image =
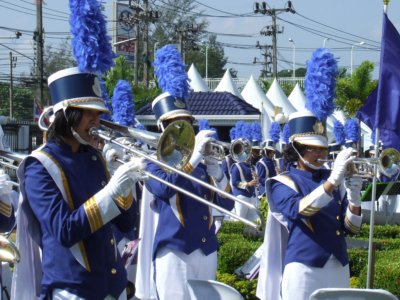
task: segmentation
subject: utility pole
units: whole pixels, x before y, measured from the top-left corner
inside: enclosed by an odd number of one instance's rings
[[[261,77],[268,77],[272,74],[271,69],[272,59],[272,55],[271,51],[273,47],[274,46],[268,45],[261,45],[258,40],[255,47],[261,50],[261,55],[264,57],[263,68],[261,72]],[[255,56],[253,63],[257,63],[257,59]]]
[[[36,29],[34,33],[34,38],[37,47],[36,58],[37,63],[36,68],[36,78],[38,83],[37,88],[37,94],[38,100],[42,107],[50,104],[48,103],[44,103],[43,90],[43,50],[44,42],[43,35],[42,12],[42,0],[36,0]]]
[[[179,45],[179,51],[181,52],[183,63],[185,63],[185,50],[191,49],[191,48],[195,46],[193,44],[194,40],[193,36],[199,31],[199,29],[197,25],[189,24],[185,24],[181,26],[176,28],[176,32],[178,33]]]
[[[140,28],[142,23],[143,27],[143,56],[142,54],[143,62],[143,83],[148,87],[148,76],[149,50],[148,39],[149,23],[154,22],[161,17],[161,13],[158,11],[154,11],[149,8],[149,4],[148,0],[129,0],[129,6],[133,11],[133,19],[128,21],[135,25],[136,37],[134,55],[134,84],[137,85],[138,81],[138,72],[139,34]],[[140,5],[140,1],[143,1],[143,5],[144,6]]]
[[[13,69],[16,65],[17,57],[13,56],[11,51],[9,52],[10,64],[10,79],[9,98],[9,117],[12,118],[13,116]]]
[[[272,17],[272,25],[266,26],[266,30],[262,30],[260,33],[261,35],[272,36],[272,54],[273,76],[277,79],[277,33],[283,33],[283,27],[281,31],[276,24],[276,14],[283,12],[287,12],[296,13],[290,0],[286,4],[286,8],[275,9],[267,8],[267,2],[260,2],[262,3],[256,2],[254,4],[254,13],[260,13],[264,15],[268,15]]]

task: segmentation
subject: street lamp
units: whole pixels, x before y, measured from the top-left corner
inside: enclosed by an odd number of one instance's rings
[[[208,79],[208,43],[205,41],[201,42],[205,45],[205,79]]]
[[[350,75],[352,75],[353,71],[353,53],[354,47],[359,46],[361,46],[365,44],[365,42],[363,41],[360,42],[355,44],[354,43],[351,47],[351,56],[350,71]]]
[[[324,38],[323,43],[323,48],[327,47],[326,46],[326,42],[330,40],[330,38]]]
[[[289,38],[289,42],[291,42],[293,46],[293,80],[296,76],[295,75],[295,55],[296,49],[294,40],[291,38]]]

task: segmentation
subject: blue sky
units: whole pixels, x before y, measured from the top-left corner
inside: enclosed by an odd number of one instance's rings
[[[324,41],[338,59],[340,67],[350,68],[350,59],[352,45],[365,41],[363,47],[353,46],[353,67],[355,68],[364,60],[369,60],[375,63],[376,68],[373,77],[378,75],[381,28],[383,5],[382,0],[292,0],[296,14],[286,12],[279,14],[277,23],[283,31],[278,37],[278,70],[287,69],[292,69],[293,57],[293,45],[288,39],[293,38],[296,47],[295,56],[296,68],[304,66],[306,61],[311,55],[312,51],[323,45]],[[260,35],[260,31],[266,26],[271,24],[271,17],[260,14],[252,14],[254,1],[240,0],[195,0],[198,7],[204,14],[215,17],[206,17],[210,25],[208,31],[217,34],[217,40],[223,43],[225,52],[229,62],[227,67],[236,68],[239,77],[247,78],[252,74],[257,78],[260,73],[261,65],[252,63],[254,58],[262,59],[260,51],[254,47],[257,41],[264,45],[271,44],[271,38]],[[34,0],[0,0],[0,43],[14,49],[27,56],[33,58],[32,32],[36,25]],[[46,34],[45,44],[53,44],[56,48],[60,39],[66,36],[69,31],[68,16],[68,0],[46,0],[44,6],[44,26]],[[400,1],[390,1],[388,15],[398,30],[400,30]],[[0,46],[0,75],[9,74],[9,49]],[[29,73],[29,67],[32,63],[31,59],[18,55],[17,67],[13,71],[17,75],[22,72]],[[267,2],[270,8],[283,8],[287,2],[282,0],[272,0]],[[106,1],[106,12],[110,22],[112,19],[112,1]],[[14,29],[23,30],[23,35],[19,40],[11,39]],[[149,1],[157,5],[164,5],[162,0]],[[111,21],[107,27],[112,28]]]

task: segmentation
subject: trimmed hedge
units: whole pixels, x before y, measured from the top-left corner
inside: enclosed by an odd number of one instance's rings
[[[376,254],[375,272],[373,286],[375,288],[380,288],[389,291],[397,297],[399,298],[400,296],[400,250],[391,250],[387,251],[377,251]],[[367,263],[362,270],[359,277],[359,288],[366,288],[367,273],[368,269]]]
[[[239,222],[228,221],[224,221],[218,237],[220,244],[220,249],[218,255],[218,267],[217,280],[225,283],[237,289],[243,296],[246,300],[257,300],[255,294],[257,283],[257,279],[251,280],[236,277],[234,270],[243,265],[254,253],[262,243],[262,238],[254,238],[254,236],[246,236],[246,225]],[[376,225],[374,228],[374,241],[380,245],[376,253],[374,288],[385,289],[400,298],[400,249],[400,226],[394,225]],[[356,288],[365,288],[366,284],[368,265],[368,250],[364,249],[349,249],[350,282],[350,286]],[[369,236],[369,226],[364,224],[361,231],[355,238],[361,240],[367,241]]]

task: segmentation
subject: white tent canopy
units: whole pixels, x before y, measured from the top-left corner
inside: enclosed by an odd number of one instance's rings
[[[269,100],[270,99],[274,106],[281,107],[282,107],[283,113],[287,116],[291,113],[296,112],[296,110],[292,104],[290,102],[280,86],[278,82],[275,78],[271,86],[266,94]]]
[[[254,78],[253,75],[251,75],[242,92],[241,95],[244,100],[251,105],[261,111],[261,105],[267,113],[271,119],[274,114],[274,106],[272,103],[264,93],[263,91],[257,82]]]
[[[229,92],[234,95],[240,98],[242,98],[242,97],[237,88],[231,76],[229,69],[227,69],[223,77],[214,91],[217,92]]]
[[[190,88],[195,92],[206,92],[210,91],[206,83],[201,76],[198,71],[196,67],[192,64],[189,69],[187,73],[188,75]]]
[[[300,111],[304,109],[307,101],[306,97],[302,91],[298,83],[297,82],[294,88],[288,97],[289,102],[291,103],[294,108],[298,111]]]

